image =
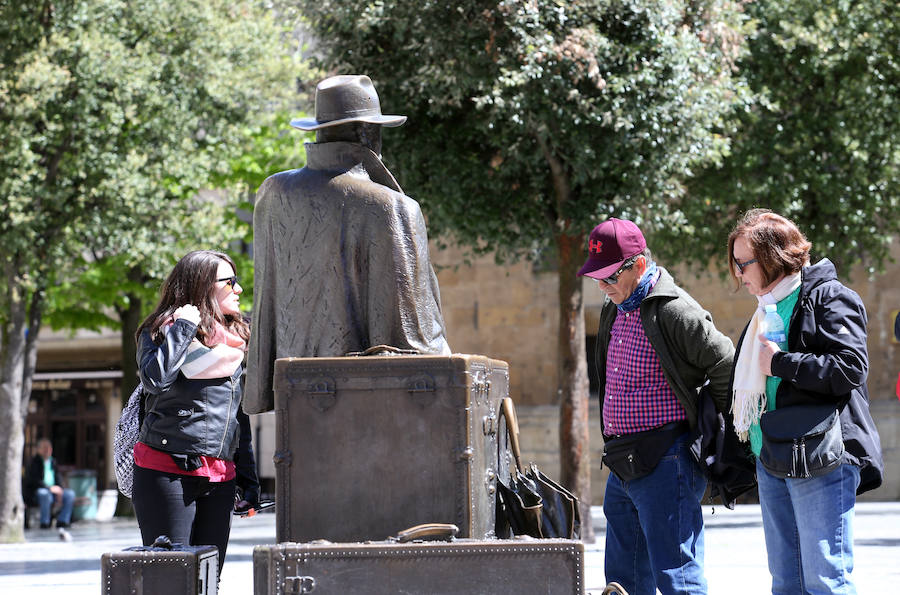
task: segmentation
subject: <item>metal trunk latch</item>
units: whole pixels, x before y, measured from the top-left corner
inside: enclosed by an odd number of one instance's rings
[[[336,384],[333,378],[327,377],[319,377],[311,380],[308,385],[307,390],[308,399],[313,408],[321,412],[325,412],[335,404],[336,398],[335,392],[336,390]]]
[[[492,412],[488,415],[483,417],[482,424],[483,434],[487,436],[495,435],[498,431],[498,421],[496,415]]]
[[[421,373],[408,379],[406,383],[408,392],[414,402],[419,406],[423,408],[433,403],[435,398],[435,380],[430,374]]]
[[[477,397],[486,397],[490,394],[491,381],[485,370],[478,370],[473,372],[471,385],[473,393]]]
[[[311,593],[315,589],[316,583],[314,577],[308,576],[293,576],[291,577],[286,577],[284,583],[284,592],[288,594],[294,594]]]

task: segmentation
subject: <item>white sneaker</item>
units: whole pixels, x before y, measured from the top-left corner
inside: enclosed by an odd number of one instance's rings
[[[64,528],[59,528],[58,531],[60,540],[64,541],[65,542],[70,542],[72,541],[72,537],[70,533]]]

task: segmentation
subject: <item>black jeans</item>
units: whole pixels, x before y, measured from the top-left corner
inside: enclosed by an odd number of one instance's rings
[[[229,537],[235,496],[235,480],[211,484],[207,478],[162,472],[134,466],[133,503],[144,546],[151,545],[159,535],[167,535],[173,543],[189,545],[214,545],[218,548],[219,574],[223,566]]]

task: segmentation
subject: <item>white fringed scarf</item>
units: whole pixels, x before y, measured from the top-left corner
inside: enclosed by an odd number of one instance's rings
[[[799,272],[785,277],[768,293],[757,297],[759,304],[746,330],[734,372],[733,401],[731,411],[733,415],[735,430],[740,440],[745,442],[749,440],[749,430],[754,423],[758,423],[762,413],[766,410],[766,376],[761,370],[759,361],[762,346],[759,337],[765,315],[765,305],[777,303],[791,294],[801,285],[801,276]]]

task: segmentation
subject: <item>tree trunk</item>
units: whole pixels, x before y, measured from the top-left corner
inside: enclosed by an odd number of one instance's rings
[[[24,542],[24,505],[22,495],[22,464],[24,440],[24,418],[21,413],[24,375],[26,362],[26,312],[25,290],[17,280],[11,263],[6,268],[6,294],[5,304],[8,309],[3,318],[4,323],[0,333],[0,543]]]
[[[28,326],[25,334],[24,361],[22,376],[22,384],[20,396],[20,410],[23,426],[23,429],[28,412],[28,405],[33,384],[33,376],[36,368],[37,356],[37,341],[41,327],[44,302],[46,294],[45,288],[42,286],[32,292],[30,306],[28,310]]]
[[[128,308],[119,310],[121,326],[122,378],[120,389],[120,395],[123,407],[127,404],[127,400],[138,384],[137,371],[135,333],[142,320],[141,316],[142,302],[140,298],[134,295],[128,295]]]
[[[556,209],[546,216],[558,231],[557,235],[559,320],[558,341],[558,393],[560,400],[559,434],[561,478],[562,484],[573,492],[579,499],[581,522],[581,539],[587,543],[594,543],[594,534],[591,516],[590,448],[588,414],[589,382],[587,373],[582,282],[576,275],[584,258],[584,234],[568,235],[565,231],[570,223],[559,219],[566,211],[566,206],[572,199],[569,177],[563,162],[554,154],[546,140],[547,130],[541,128],[534,136],[550,169]]]
[[[560,415],[560,456],[562,483],[579,497],[582,523],[582,538],[587,544],[595,541],[590,512],[591,504],[590,449],[588,414],[589,385],[587,371],[582,281],[576,274],[584,259],[584,235],[573,236],[561,234],[557,237],[559,260],[559,332],[558,336]]]
[[[123,409],[127,404],[127,400],[138,384],[135,333],[142,320],[142,300],[136,295],[128,294],[128,308],[117,308],[121,325],[122,378],[120,386],[120,397]],[[119,492],[115,515],[134,517],[131,500]],[[134,267],[129,273],[129,280],[134,281],[140,280],[142,272]]]

